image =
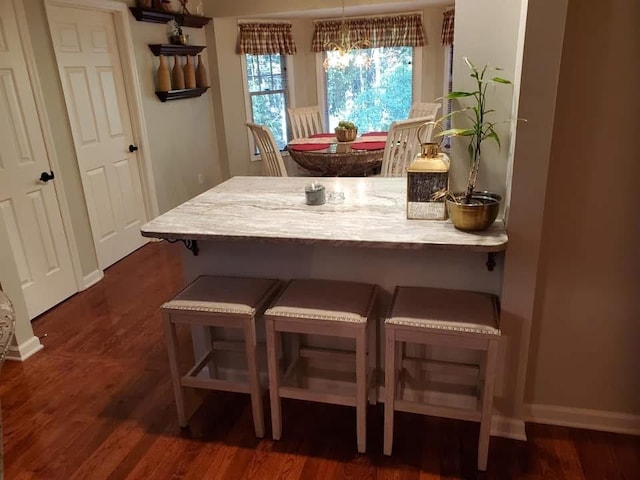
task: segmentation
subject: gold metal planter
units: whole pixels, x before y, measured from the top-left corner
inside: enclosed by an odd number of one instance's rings
[[[479,231],[487,229],[495,220],[498,214],[502,197],[497,194],[489,192],[474,192],[469,203],[458,203],[448,198],[446,201],[448,213],[452,222],[457,229],[465,231]],[[455,193],[455,198],[463,198],[465,193]]]

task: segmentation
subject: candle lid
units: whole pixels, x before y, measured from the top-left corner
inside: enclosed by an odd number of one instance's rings
[[[305,192],[313,192],[317,191],[324,190],[325,187],[322,185],[316,182],[314,182],[305,186]]]

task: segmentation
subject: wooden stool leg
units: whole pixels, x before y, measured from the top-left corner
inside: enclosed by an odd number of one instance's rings
[[[255,326],[255,319],[251,318],[244,320],[244,328],[245,346],[248,369],[249,391],[250,391],[255,432],[257,437],[262,438],[264,434],[265,427],[264,422],[264,415],[256,353],[257,346]]]
[[[183,387],[181,383],[181,376],[178,364],[178,354],[176,328],[174,323],[171,320],[171,313],[165,311],[163,314],[163,319],[165,339],[167,346],[167,350],[176,406],[178,418],[178,422],[181,427],[185,427],[188,425],[185,408],[185,401]]]
[[[279,392],[280,376],[280,372],[278,366],[278,354],[279,346],[277,340],[278,333],[275,330],[274,320],[266,318],[265,323],[267,350],[270,403],[272,427],[272,435],[274,440],[279,440],[281,437],[282,424],[281,423],[281,405]]]
[[[356,332],[356,347],[355,351],[356,361],[356,405],[357,427],[357,447],[359,453],[366,453],[366,420],[367,398],[367,364],[366,360],[367,342],[366,336],[367,334],[367,326],[365,322]]]
[[[378,377],[377,352],[378,326],[377,317],[373,315],[373,319],[368,319],[368,331],[367,335],[368,343],[368,352],[367,357],[368,367],[370,374],[370,384],[367,386],[368,390],[368,397],[370,405],[374,405],[377,403],[378,391]]]
[[[212,347],[216,339],[214,327],[208,326],[206,328],[209,338],[209,343],[208,347],[211,353],[209,359],[207,367],[209,372],[209,378],[215,379],[219,378],[219,374],[217,365],[215,357],[215,349]]]
[[[383,451],[385,455],[391,455],[392,451],[394,424],[394,407],[396,392],[396,362],[397,356],[396,351],[395,328],[389,325],[385,325],[385,394],[384,417],[384,440]]]
[[[498,344],[497,340],[489,340],[489,348],[486,355],[484,386],[482,394],[482,409],[479,438],[478,455],[478,470],[485,471],[487,466],[488,451],[490,440],[490,435],[494,394],[494,388],[498,350]]]

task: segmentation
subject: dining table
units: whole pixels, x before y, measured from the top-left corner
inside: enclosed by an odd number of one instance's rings
[[[307,137],[295,139],[288,143],[287,150],[293,160],[311,174],[319,176],[366,176],[376,173],[381,167],[388,132],[368,132],[349,142],[340,142],[333,133],[319,133]]]

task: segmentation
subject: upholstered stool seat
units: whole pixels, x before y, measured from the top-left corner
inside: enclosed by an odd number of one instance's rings
[[[251,395],[252,408],[255,431],[258,437],[264,437],[264,417],[256,348],[256,318],[262,314],[269,301],[273,298],[280,284],[277,280],[231,277],[202,276],[198,278],[179,293],[170,301],[163,305],[165,339],[166,339],[175,398],[179,422],[182,427],[187,426],[188,420],[185,405],[184,387],[247,393]],[[247,365],[248,381],[244,381],[213,378],[214,360],[214,351],[218,348],[224,347],[223,342],[213,342],[213,327],[237,329],[243,331],[244,349]],[[195,325],[209,327],[211,342],[208,350],[185,375],[180,370],[178,343],[176,328],[178,324]],[[205,366],[210,368],[209,375],[202,375]]]
[[[500,338],[498,301],[494,295],[477,292],[417,287],[397,287],[390,312],[385,322],[385,406],[384,453],[389,456],[392,452],[394,411],[404,411],[480,422],[478,454],[478,469],[486,470],[498,349],[498,342]],[[405,343],[451,348],[478,350],[485,353],[484,367],[448,362],[430,362],[432,370],[441,373],[450,367],[450,371],[470,376],[478,386],[472,390],[479,396],[472,409],[445,405],[431,405],[398,398],[398,382],[402,376],[404,364],[415,363],[418,359],[405,357]]]
[[[292,280],[264,314],[265,318],[273,439],[280,440],[282,427],[281,408],[281,398],[290,398],[351,406],[356,406],[357,442],[358,452],[366,452],[366,414],[367,394],[373,390],[375,365],[375,326],[368,326],[373,320],[376,286],[362,283],[322,280]],[[355,381],[350,377],[345,380],[344,372],[340,372],[341,382],[332,383],[332,378],[325,378],[318,385],[325,388],[316,388],[308,368],[310,361],[319,361],[323,363],[323,372],[332,371],[324,366],[333,363],[341,366],[350,365],[355,368]],[[299,344],[298,338],[299,334],[337,337],[355,340],[355,351],[328,349]],[[283,374],[280,367],[281,333],[294,334],[293,350],[289,364]],[[337,388],[338,383],[346,388]]]

